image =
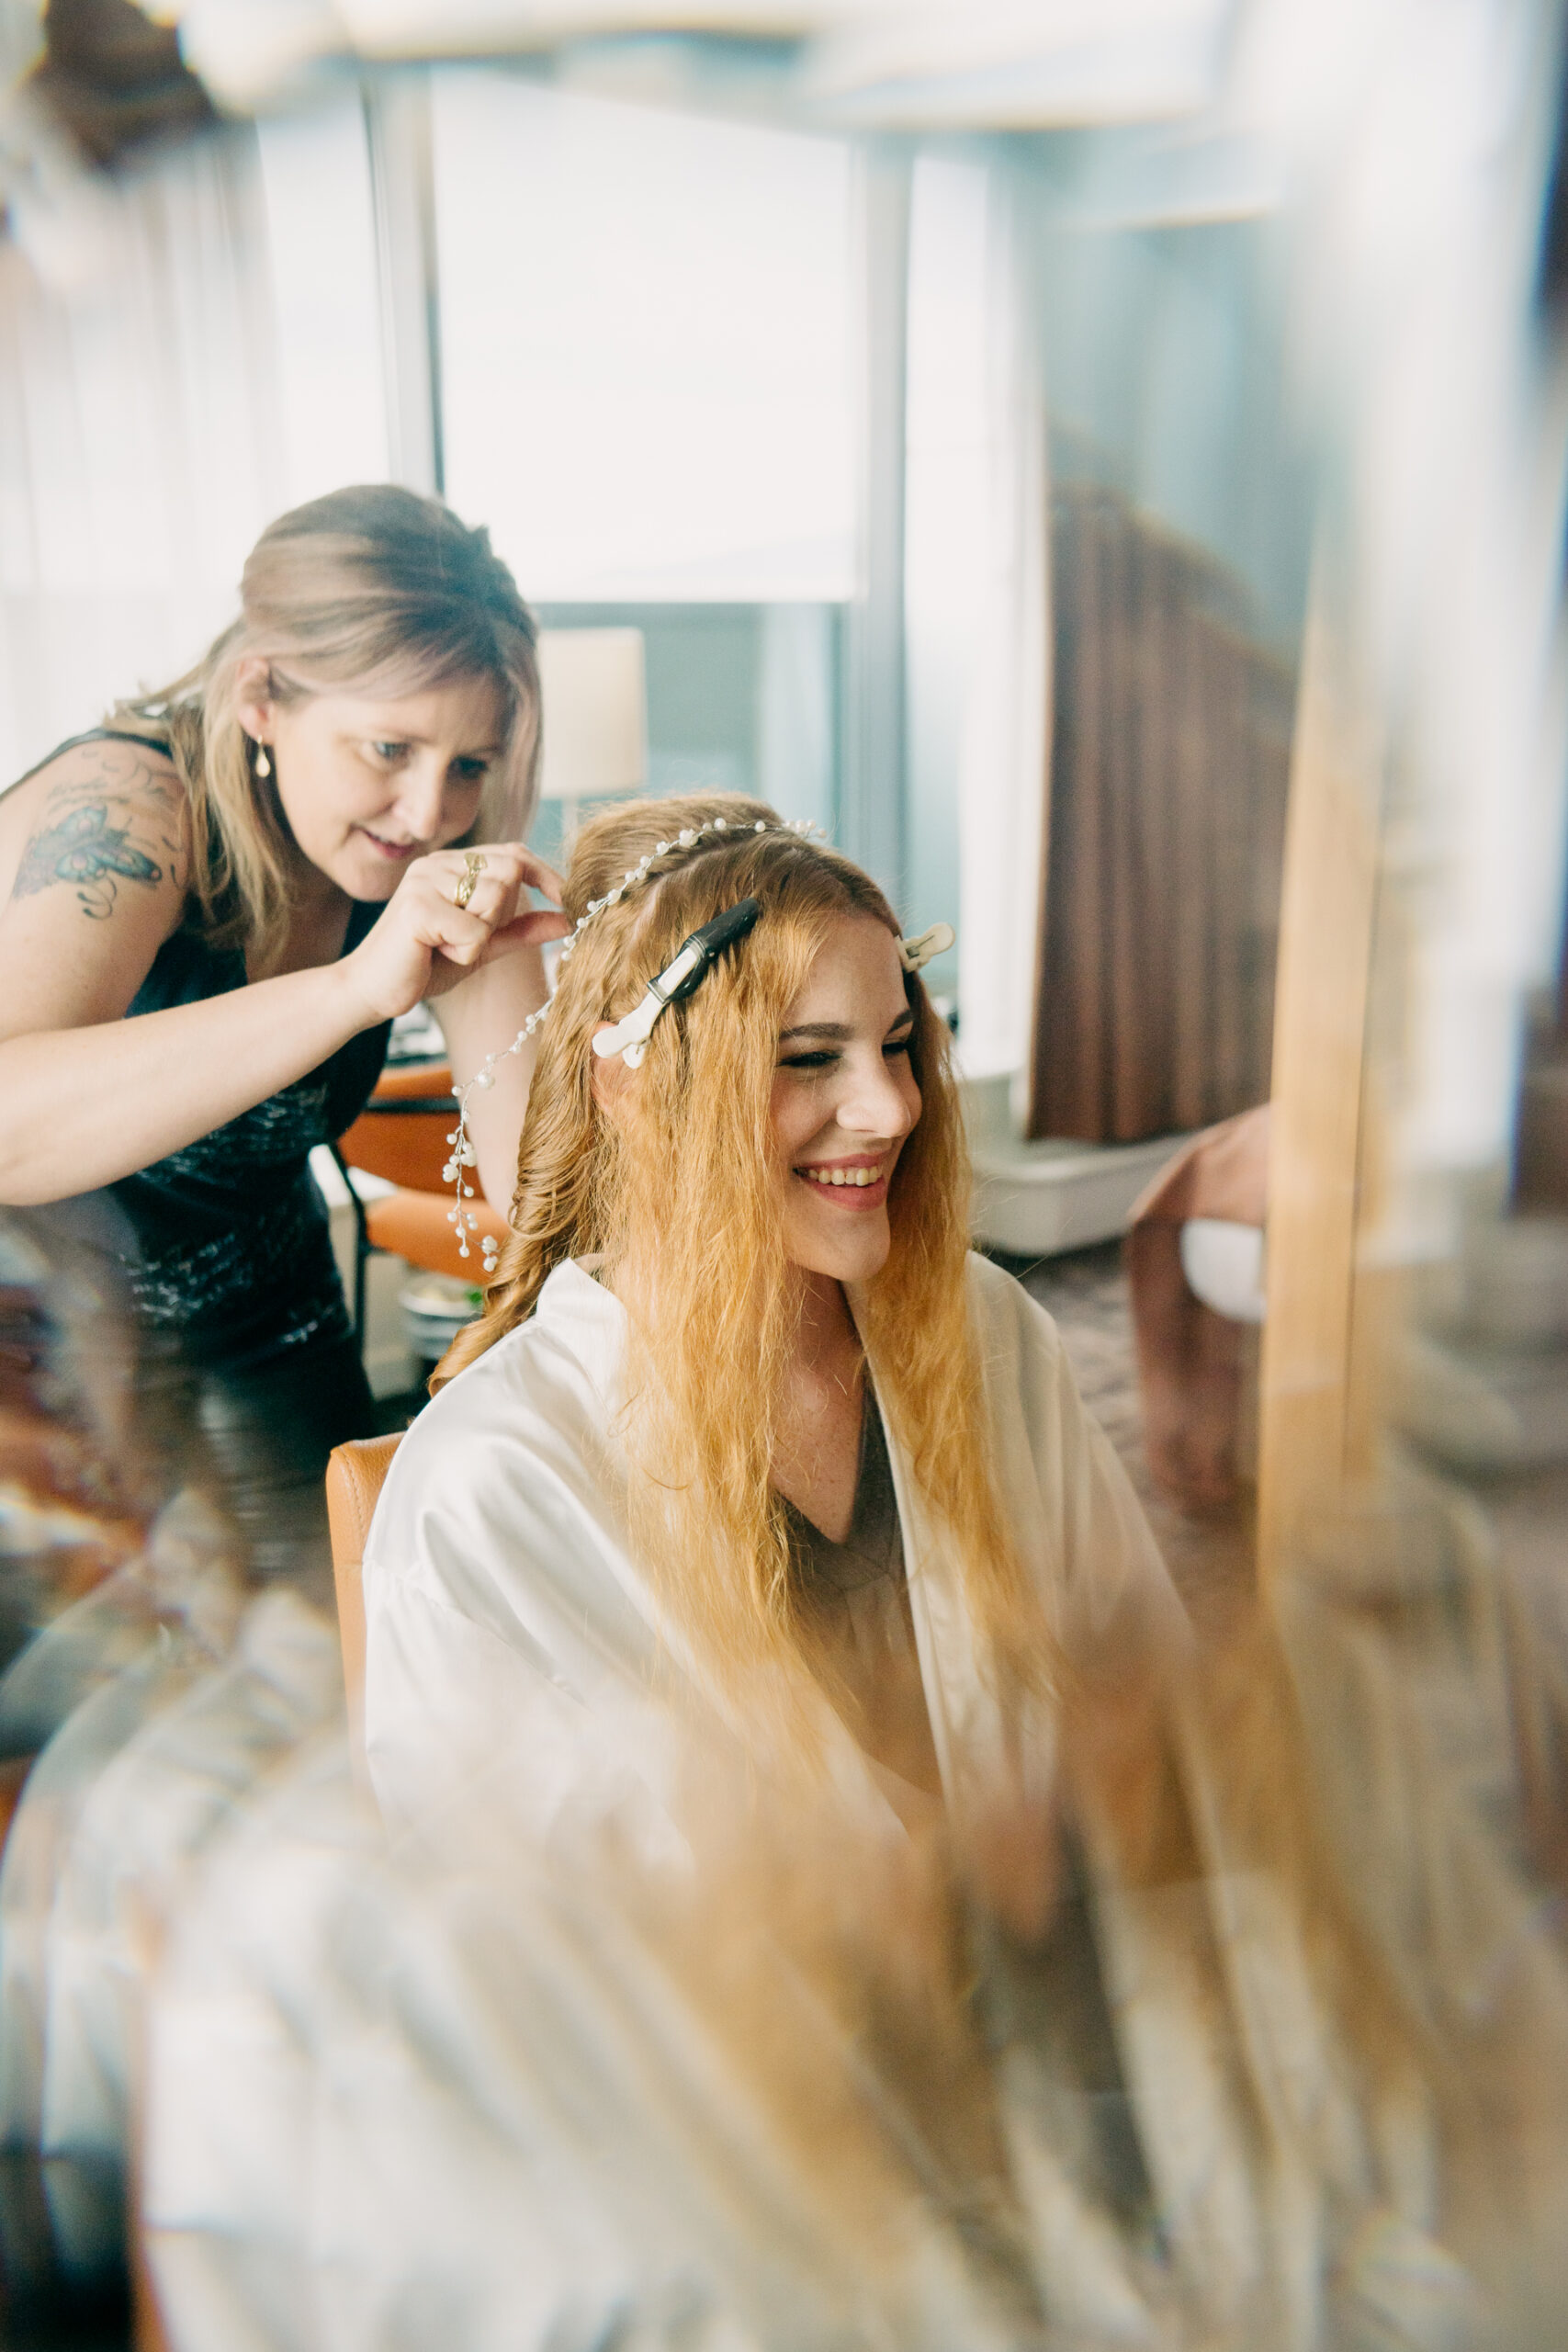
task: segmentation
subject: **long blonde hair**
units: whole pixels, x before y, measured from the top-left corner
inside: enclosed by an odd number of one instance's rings
[[[845,858],[779,827],[772,809],[735,795],[628,803],[587,823],[574,844],[563,905],[575,918],[677,832],[726,817],[730,834],[652,862],[649,886],[596,914],[561,973],[531,1086],[509,1236],[480,1320],[457,1336],[432,1385],[449,1379],[532,1312],[547,1275],[565,1259],[599,1253],[629,1316],[627,1381],[633,1535],[687,1634],[728,1679],[795,1653],[786,1525],[771,1483],[777,1408],[797,1307],[787,1276],[770,1110],[779,1031],[832,922],[852,913],[899,929],[881,889]],[[1003,1521],[987,1469],[981,1365],[970,1320],[966,1271],[969,1165],[945,1027],[913,978],[911,1062],[924,1109],[898,1159],[889,1194],[892,1253],[860,1301],[860,1322],[881,1406],[910,1462],[925,1505],[954,1536],[973,1611],[995,1664],[1038,1681],[1050,1644]],[[721,959],[694,997],[657,1023],[636,1082],[609,1116],[594,1100],[591,1041],[597,1023],[624,1015],[691,932],[747,896],[759,899],[764,914],[741,949]]]
[[[476,827],[479,838],[521,838],[536,795],[540,704],[535,623],[506,565],[491,550],[486,530],[467,528],[440,501],[384,484],[344,488],[283,514],[263,533],[243,566],[241,615],[192,670],[163,689],[118,705],[113,716],[166,739],[188,796],[192,827],[191,892],[202,928],[216,944],[254,945],[265,956],[282,941],[288,920],[287,829],[275,789],[257,779],[239,713],[241,665],[256,657],[268,663],[270,697],[287,705],[324,690],[403,695],[466,676],[491,678],[502,694],[506,750],[491,773]]]

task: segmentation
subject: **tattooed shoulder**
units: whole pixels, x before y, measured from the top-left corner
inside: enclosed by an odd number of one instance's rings
[[[126,885],[156,889],[168,879],[182,883],[185,869],[186,801],[180,781],[156,750],[119,741],[81,746],[72,758],[69,771],[46,793],[39,822],[22,849],[12,889],[13,899],[21,899],[59,885],[73,888],[83,912],[96,922],[110,917]]]

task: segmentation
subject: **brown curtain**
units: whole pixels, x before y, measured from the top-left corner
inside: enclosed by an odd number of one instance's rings
[[[1566,940],[1561,955],[1555,1001],[1539,1011],[1529,1031],[1517,1114],[1514,1206],[1520,1213],[1568,1214],[1568,944]]]
[[[1289,668],[1247,635],[1241,585],[1210,556],[1163,533],[1114,491],[1069,481],[1054,489],[1051,536],[1055,709],[1028,1135],[1122,1142],[1209,1125],[1268,1098],[1273,990],[1294,681]]]

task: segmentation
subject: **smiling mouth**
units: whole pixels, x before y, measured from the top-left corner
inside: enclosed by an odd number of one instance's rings
[[[839,1207],[869,1210],[885,1202],[893,1156],[885,1152],[880,1158],[834,1163],[807,1164],[795,1168],[792,1173]]]
[[[823,1167],[804,1167],[794,1170],[796,1174],[820,1187],[865,1189],[876,1183],[883,1177],[884,1170],[881,1162],[868,1165]]]
[[[417,842],[397,842],[389,841],[366,827],[359,827],[359,831],[364,838],[383,854],[390,858],[407,859],[420,854],[422,845]]]

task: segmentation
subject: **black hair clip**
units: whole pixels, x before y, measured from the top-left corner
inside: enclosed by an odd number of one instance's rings
[[[626,1068],[638,1067],[653,1027],[666,1007],[693,994],[718,956],[754,927],[761,912],[760,901],[749,897],[731,906],[686,938],[674,959],[648,986],[645,995],[634,1010],[612,1028],[593,1036],[593,1052],[603,1059],[620,1054]]]

